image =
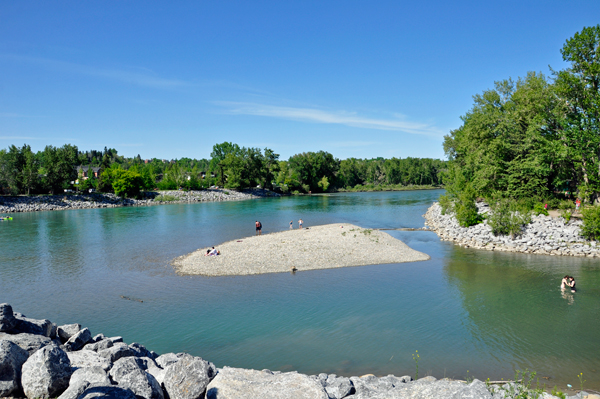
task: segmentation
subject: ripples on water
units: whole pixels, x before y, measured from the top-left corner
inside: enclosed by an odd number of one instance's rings
[[[252,276],[208,278],[175,276],[169,264],[171,259],[196,249],[254,234],[254,220],[262,220],[265,233],[286,230],[290,220],[304,219],[306,225],[346,222],[369,228],[422,227],[424,212],[441,191],[361,193],[223,203],[183,204],[138,208],[103,209],[17,214],[12,222],[0,223],[0,302],[7,302],[30,317],[48,318],[59,323],[80,322],[96,333],[124,336],[127,342],[137,341],[158,352],[187,351],[223,365],[260,369],[297,370],[307,373],[332,372],[342,375],[379,374],[414,375],[413,352],[420,351],[420,374],[464,378],[468,369],[475,378],[511,378],[515,368],[531,368],[550,378],[548,385],[574,383],[578,373],[583,371],[590,387],[599,388],[600,330],[600,269],[598,260],[497,253],[464,249],[440,241],[432,232],[388,231],[392,235],[433,258],[423,262]],[[577,277],[579,292],[562,296],[557,286],[566,272]],[[122,295],[144,302],[125,300]]]

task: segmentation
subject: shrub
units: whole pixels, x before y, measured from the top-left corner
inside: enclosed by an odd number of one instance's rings
[[[172,195],[160,195],[156,197],[155,197],[153,201],[158,202],[168,202],[177,201],[178,199],[178,198]]]
[[[539,215],[542,214],[546,216],[550,215],[549,214],[548,212],[544,207],[544,205],[540,203],[536,203],[533,208],[533,212],[535,215]]]
[[[558,207],[560,211],[561,216],[565,219],[565,224],[568,224],[572,215],[575,205],[572,201],[568,200],[564,200],[560,202]]]
[[[450,198],[446,195],[443,195],[439,197],[439,202],[441,209],[442,216],[449,212],[453,212],[454,205]]]
[[[470,184],[466,184],[464,190],[458,194],[454,202],[454,210],[456,218],[462,227],[468,227],[482,222],[482,218],[480,214],[479,216],[477,207],[475,203],[476,195]]]
[[[590,206],[582,209],[582,214],[583,224],[581,227],[581,235],[589,240],[595,240],[600,238],[600,207],[596,206]]]
[[[494,235],[510,235],[512,239],[521,234],[523,226],[531,222],[531,213],[512,199],[499,199],[495,201],[490,201],[490,211],[487,219]]]

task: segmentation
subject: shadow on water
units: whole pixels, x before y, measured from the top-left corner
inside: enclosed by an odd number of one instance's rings
[[[430,261],[254,276],[210,278],[176,276],[169,261],[194,250],[254,235],[254,220],[262,221],[265,233],[287,230],[290,222],[302,218],[307,226],[346,222],[369,228],[422,228],[424,212],[442,190],[408,192],[357,193],[265,199],[253,201],[189,204],[18,214],[12,223],[0,224],[0,299],[31,317],[48,318],[60,324],[78,322],[106,335],[122,335],[127,342],[140,342],[159,353],[187,351],[222,365],[260,369],[297,370],[306,373],[333,372],[340,375],[384,374],[414,375],[413,352],[421,354],[420,373],[465,378],[467,370],[478,378],[511,378],[513,369],[529,367],[552,379],[548,384],[572,382],[579,372],[585,372],[590,388],[598,384],[600,271],[597,260],[519,255],[463,249],[439,240],[433,232],[391,230],[386,232],[431,257]],[[558,288],[561,276],[568,273],[577,277],[579,292],[562,296]]]

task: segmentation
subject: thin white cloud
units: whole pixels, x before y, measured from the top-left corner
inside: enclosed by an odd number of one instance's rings
[[[168,89],[189,86],[189,82],[177,79],[169,79],[158,77],[150,71],[145,68],[142,69],[149,72],[138,72],[121,70],[97,68],[95,67],[68,62],[36,57],[25,56],[9,54],[0,54],[0,59],[31,63],[41,65],[47,68],[67,72],[109,79],[140,86],[153,88]]]
[[[38,138],[22,136],[0,136],[0,140],[37,140]]]
[[[0,112],[0,117],[5,118],[27,118],[36,117],[36,116],[20,114],[16,113],[4,113]]]
[[[229,108],[229,112],[233,114],[272,117],[306,122],[332,124],[337,124],[360,128],[395,131],[400,131],[411,134],[423,135],[439,137],[443,136],[443,132],[435,126],[421,123],[409,122],[397,119],[385,119],[371,118],[359,116],[354,113],[340,112],[332,112],[311,108],[285,107],[253,103],[235,102],[214,102],[217,104]]]

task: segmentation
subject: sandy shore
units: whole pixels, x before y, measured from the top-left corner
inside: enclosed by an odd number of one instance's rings
[[[176,258],[172,263],[177,273],[181,275],[200,275],[211,276],[244,275],[283,272],[289,272],[294,266],[298,271],[379,264],[421,261],[431,259],[426,254],[413,250],[401,241],[382,231],[365,229],[349,224],[332,224],[249,237],[224,243],[215,247],[222,253],[218,256],[204,256],[206,248],[200,249],[187,255]]]

